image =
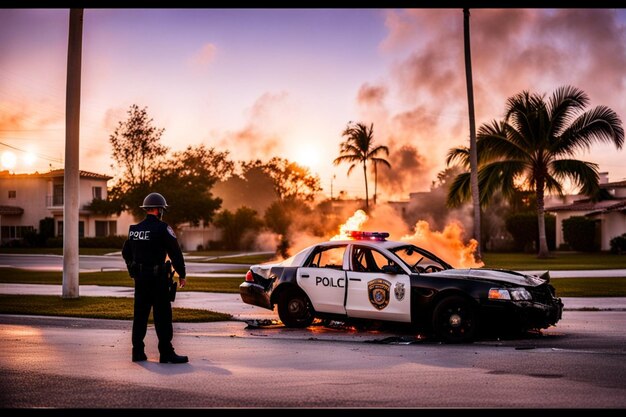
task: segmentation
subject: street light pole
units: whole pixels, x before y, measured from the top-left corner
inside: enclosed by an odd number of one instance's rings
[[[63,251],[63,267],[62,298],[79,298],[79,174],[79,131],[82,42],[83,9],[70,9],[67,72],[66,101],[66,132],[65,155],[64,184]]]

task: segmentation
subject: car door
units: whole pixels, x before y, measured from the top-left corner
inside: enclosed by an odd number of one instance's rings
[[[346,281],[346,272],[343,268],[344,261],[347,245],[343,244],[342,245],[320,246],[315,248],[303,266],[298,269],[297,276],[297,283],[305,292],[311,301],[315,310],[318,312],[342,314],[345,315],[346,311],[344,305],[345,301]]]
[[[350,266],[347,272],[347,292],[345,309],[349,317],[405,322],[411,322],[411,315],[410,278],[391,258],[375,248],[363,245],[356,244],[350,246]],[[397,267],[395,272],[402,273],[390,273],[382,271],[384,266]]]

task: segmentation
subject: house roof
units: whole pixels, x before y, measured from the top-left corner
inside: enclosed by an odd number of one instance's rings
[[[621,188],[626,187],[626,180],[622,180],[622,181],[613,182],[601,184],[599,184],[601,188]]]
[[[0,205],[0,216],[3,215],[19,215],[23,214],[24,210],[23,208],[15,206]]]
[[[626,212],[626,199],[617,199],[605,200],[594,202],[588,199],[578,200],[571,204],[548,207],[544,209],[549,212],[570,211],[580,211],[587,212],[586,215],[595,215],[608,212],[619,211]]]
[[[106,180],[112,179],[113,177],[105,175],[82,170],[80,170],[79,173],[80,177],[83,178],[101,179]],[[58,170],[53,170],[46,173],[42,174],[42,176],[47,177],[57,177],[64,176],[64,169],[56,169]]]
[[[16,174],[12,174],[7,170],[0,171],[0,178],[46,178],[50,177],[55,178],[64,176],[64,169],[57,169],[45,173],[41,173],[37,172],[24,174],[25,173]],[[82,170],[80,170],[79,174],[81,178],[101,179],[107,181],[113,178],[112,176],[105,175]]]

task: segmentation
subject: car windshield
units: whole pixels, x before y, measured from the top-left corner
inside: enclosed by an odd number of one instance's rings
[[[433,254],[423,249],[413,245],[405,245],[392,248],[389,250],[399,257],[409,268],[413,272],[417,273],[432,272],[436,272],[447,269],[451,269],[453,267]]]

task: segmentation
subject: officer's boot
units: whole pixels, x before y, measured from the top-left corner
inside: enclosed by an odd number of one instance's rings
[[[147,357],[143,349],[133,348],[132,351],[132,361],[135,362],[146,361]]]
[[[182,363],[186,363],[188,362],[188,358],[187,356],[177,355],[172,349],[171,353],[167,354],[161,354],[160,357],[160,363],[172,363],[177,364]]]

